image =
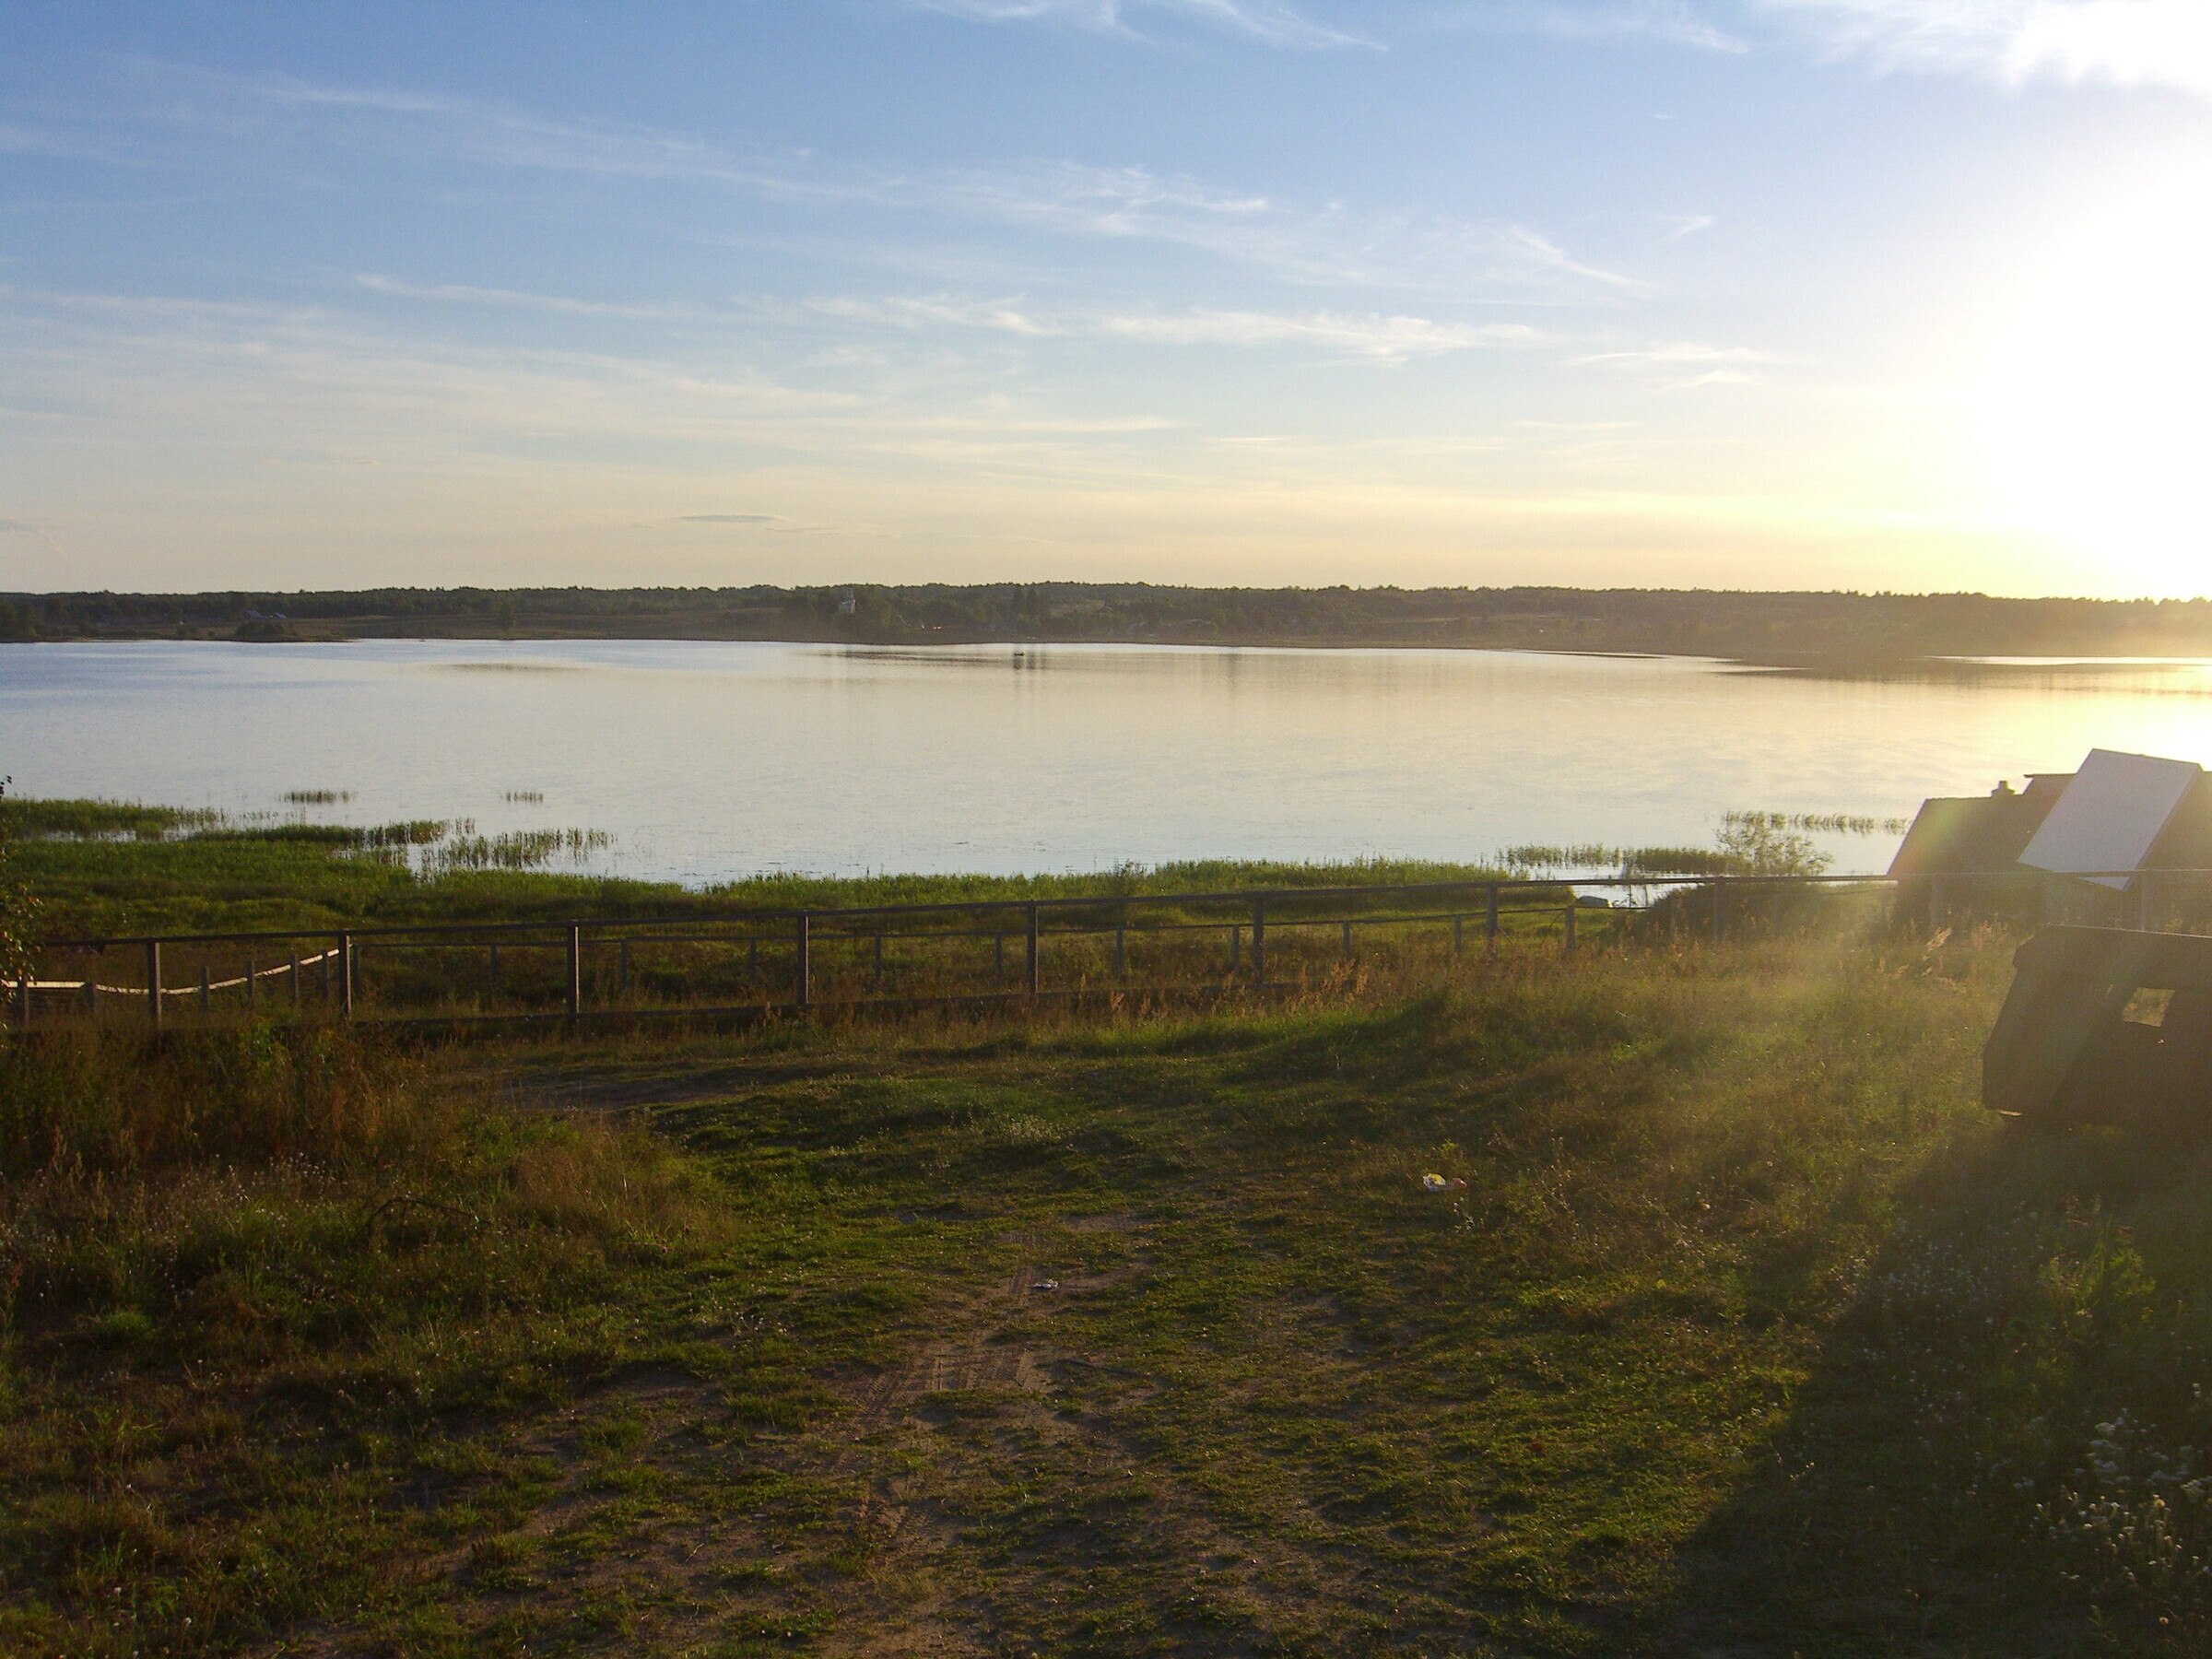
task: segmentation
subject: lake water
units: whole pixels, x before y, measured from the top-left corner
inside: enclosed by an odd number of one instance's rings
[[[1941,681],[1808,679],[1701,661],[1439,651],[1321,651],[1073,646],[868,650],[794,644],[672,641],[378,641],[278,646],[164,642],[0,645],[0,769],[25,795],[93,795],[299,816],[281,797],[292,790],[350,791],[351,800],[304,815],[347,823],[470,817],[483,832],[574,825],[612,833],[594,867],[695,884],[767,870],[1053,872],[1195,857],[1330,859],[1375,854],[1477,860],[1520,842],[1707,843],[1728,808],[1908,816],[1925,794],[1984,792],[1997,778],[2073,768],[2092,745],[2212,760],[2212,670],[2196,663],[2050,668]],[[1840,870],[1881,869],[1895,838],[1829,838]]]

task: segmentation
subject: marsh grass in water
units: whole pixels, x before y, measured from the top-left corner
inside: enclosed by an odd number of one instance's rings
[[[1740,825],[1755,829],[1867,837],[1902,835],[1912,827],[1909,818],[1830,813],[1730,810],[1723,815],[1723,825]]]
[[[1748,861],[1737,853],[1714,848],[1690,847],[1618,847],[1601,843],[1530,843],[1501,849],[1496,862],[1518,876],[1563,876],[1573,874],[1623,877],[1748,874]]]
[[[483,836],[470,818],[411,820],[378,825],[319,824],[270,814],[232,815],[100,801],[3,799],[0,816],[15,838],[18,865],[45,900],[42,928],[50,936],[323,926],[377,920],[472,919],[493,913],[635,912],[641,905],[677,910],[697,906],[697,897],[672,886],[599,882],[591,877],[536,875],[546,865],[587,858],[606,849],[607,838],[588,830],[557,830]]]
[[[26,798],[10,794],[0,802],[0,816],[4,816],[13,834],[26,841],[54,838],[154,841],[215,828],[225,822],[224,815],[213,809],[194,809],[98,800]]]
[[[424,861],[429,875],[457,870],[532,870],[560,860],[581,863],[612,846],[612,837],[602,831],[571,828],[510,832],[488,837],[472,833],[454,836],[439,843]]]
[[[888,874],[849,878],[772,873],[702,889],[547,869],[544,861],[606,851],[593,831],[560,830],[512,838],[481,837],[469,818],[369,829],[287,823],[248,825],[153,808],[94,802],[18,802],[9,797],[0,806],[20,833],[18,863],[45,901],[44,930],[53,936],[255,929],[325,929],[354,922],[727,914],[742,911],[1328,887],[1478,879],[1509,872],[1481,865],[1384,858],[1324,863],[1207,860],[1048,876]],[[84,827],[101,826],[101,834],[143,824],[142,841],[89,841]],[[462,848],[460,857],[441,860],[441,841]]]

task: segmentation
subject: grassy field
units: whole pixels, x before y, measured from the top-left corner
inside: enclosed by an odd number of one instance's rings
[[[2212,1447],[2207,1154],[2103,1135],[2020,1138],[1974,1105],[1975,1051],[2002,988],[2007,940],[1967,937],[1479,959],[1426,988],[1375,980],[1302,1005],[1194,1018],[772,1029],[750,1035],[385,1052],[312,1027],[137,1039],[48,1033],[8,1052],[1,1082],[0,1651],[43,1653],[880,1653],[2076,1654],[2201,1653],[2212,1639],[2212,1516],[2198,1448]]]

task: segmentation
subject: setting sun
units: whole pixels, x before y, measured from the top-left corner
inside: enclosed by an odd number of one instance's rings
[[[2030,534],[2053,537],[2077,551],[2087,588],[2160,594],[2201,591],[2207,548],[2206,455],[2212,453],[2212,323],[2205,300],[2212,248],[2212,169],[2199,167],[2143,191],[2096,222],[2029,276],[2001,341],[1985,395],[1986,437],[2000,512]]]

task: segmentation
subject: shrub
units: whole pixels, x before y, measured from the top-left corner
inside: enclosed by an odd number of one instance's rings
[[[4,808],[6,790],[12,779],[0,778],[0,978],[12,984],[28,976],[31,970],[31,947],[38,908],[34,894],[16,877],[13,863],[11,820]],[[5,1006],[0,1006],[0,1026],[5,1026],[10,1014]]]

